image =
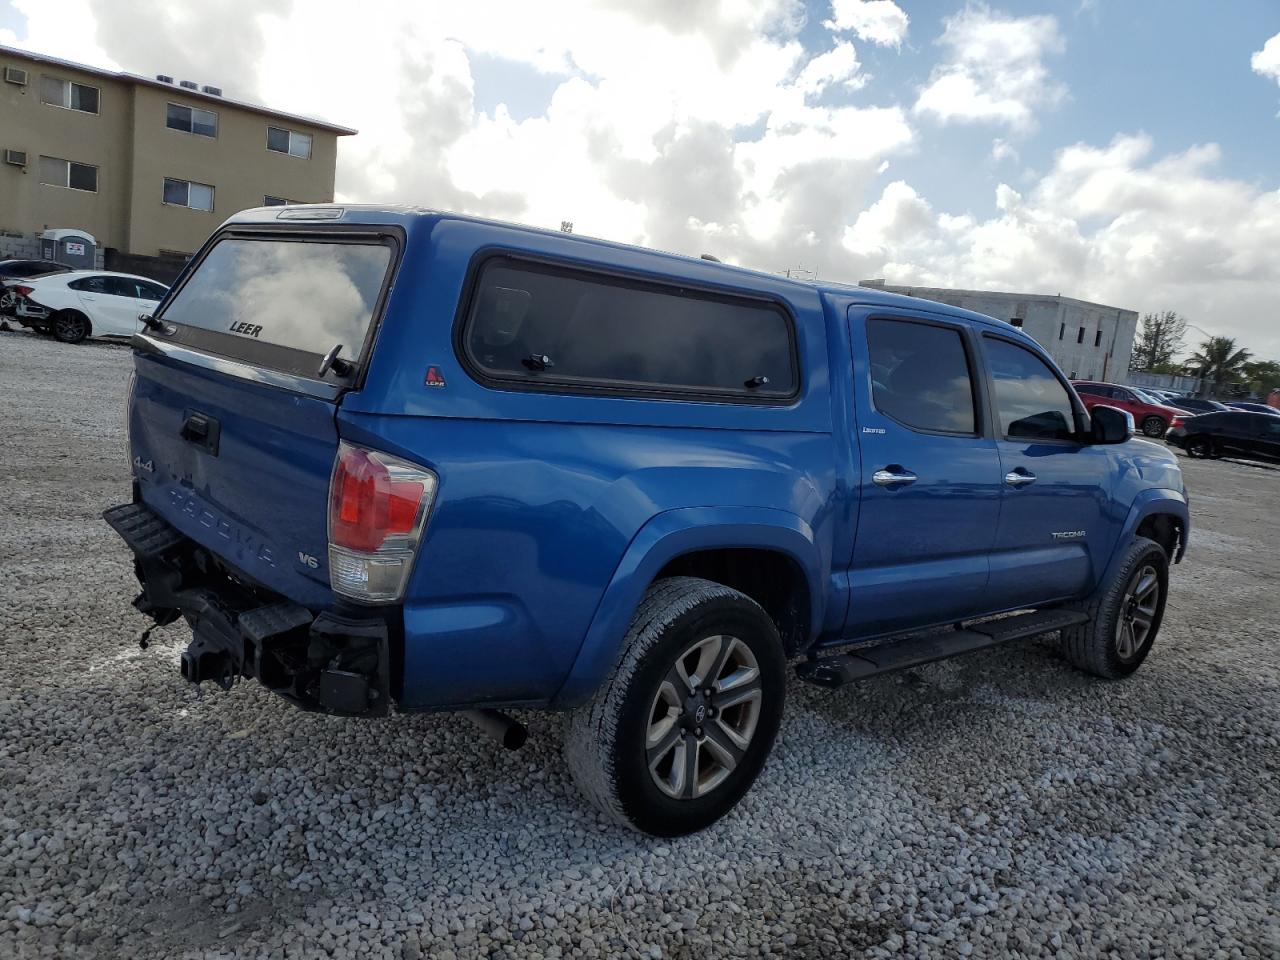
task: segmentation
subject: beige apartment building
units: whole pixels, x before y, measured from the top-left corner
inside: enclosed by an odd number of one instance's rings
[[[76,228],[94,236],[100,250],[112,247],[122,253],[149,256],[190,255],[226,217],[241,209],[288,202],[327,202],[333,200],[337,138],[355,134],[356,130],[223,97],[216,87],[165,77],[151,78],[97,69],[0,45],[0,232],[33,236],[47,229]]]

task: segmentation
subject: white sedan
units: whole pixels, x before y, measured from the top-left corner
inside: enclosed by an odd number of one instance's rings
[[[89,337],[130,337],[141,329],[140,315],[151,313],[169,290],[166,286],[144,277],[112,272],[79,270],[25,280],[10,288],[19,298],[13,315],[25,325],[52,334],[62,342],[75,343]]]

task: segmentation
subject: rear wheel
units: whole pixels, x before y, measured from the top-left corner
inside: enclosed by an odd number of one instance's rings
[[[769,753],[780,722],[785,688],[785,660],[774,624],[755,602],[738,592],[704,579],[677,577],[655,582],[642,601],[626,639],[622,662],[591,703],[572,713],[565,743],[566,760],[579,787],[605,813],[623,825],[659,836],[677,836],[705,828],[732,809],[754,782]]]
[[[60,341],[66,343],[77,343],[83,340],[90,334],[90,324],[88,318],[77,311],[67,310],[59,313],[53,318],[52,327],[54,336]]]
[[[1163,436],[1168,426],[1165,420],[1158,416],[1152,415],[1147,417],[1142,421],[1141,428],[1144,434],[1149,437],[1159,437]]]
[[[1206,437],[1194,437],[1187,441],[1185,448],[1190,457],[1199,459],[1212,458],[1215,454],[1215,449],[1211,440]]]
[[[1117,679],[1133,673],[1148,656],[1161,624],[1167,595],[1168,577],[1168,558],[1163,548],[1152,540],[1138,536],[1128,548],[1114,576],[1083,605],[1091,620],[1087,623],[1063,630],[1061,638],[1064,655],[1078,668],[1107,679]]]

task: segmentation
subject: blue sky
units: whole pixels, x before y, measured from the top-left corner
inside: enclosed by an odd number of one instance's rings
[[[803,264],[825,277],[1066,294],[1145,312],[1175,308],[1206,329],[1235,336],[1261,354],[1280,358],[1280,91],[1280,3],[1275,0],[1009,0],[648,0],[542,0],[534,5],[495,0],[364,0],[359,18],[341,0],[0,0],[0,40],[75,60],[146,73],[165,72],[220,85],[230,94],[356,126],[361,133],[341,143],[336,184],[338,199],[417,202],[554,227],[569,219],[580,232],[687,253],[710,251],[743,265],[777,271]]]

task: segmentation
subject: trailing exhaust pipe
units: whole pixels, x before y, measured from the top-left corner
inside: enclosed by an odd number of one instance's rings
[[[509,750],[516,750],[523,746],[528,738],[527,728],[522,723],[499,711],[490,709],[462,710],[462,715],[474,724],[483,732],[500,743]]]

